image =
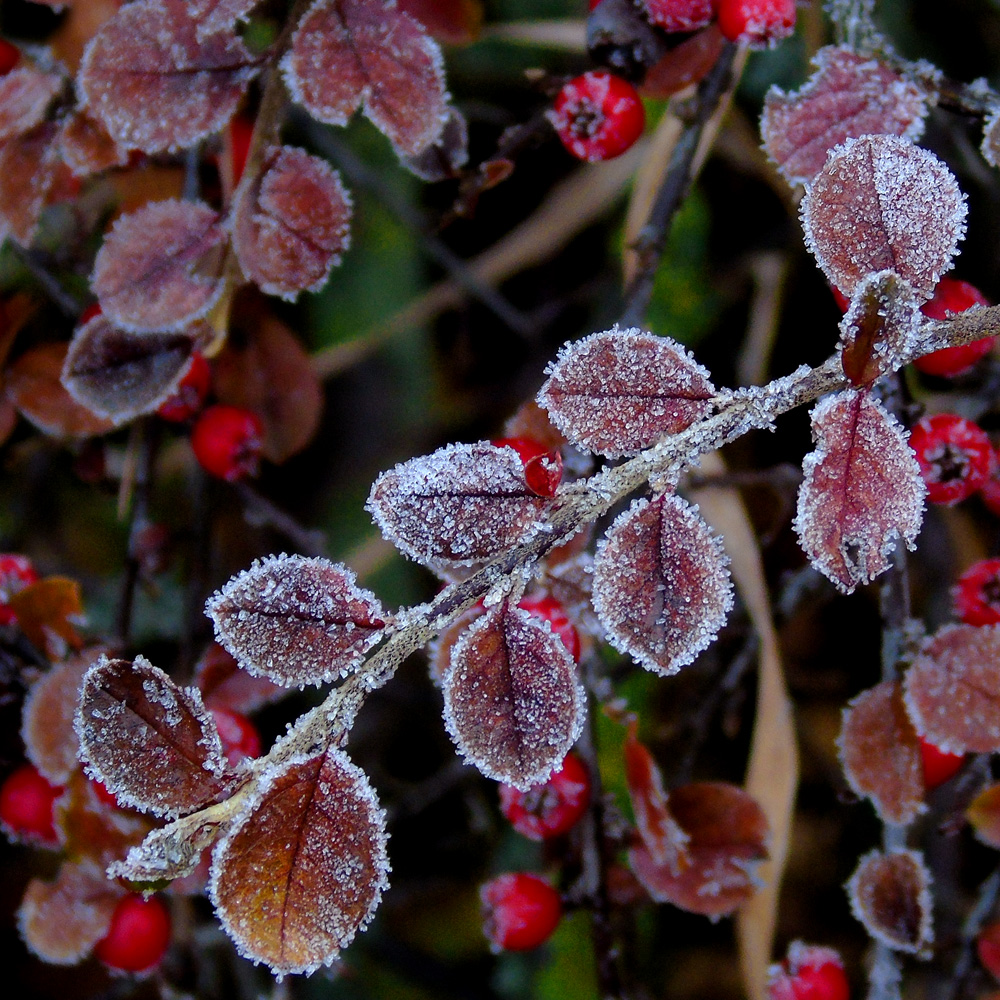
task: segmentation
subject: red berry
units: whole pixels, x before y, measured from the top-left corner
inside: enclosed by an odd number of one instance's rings
[[[968,370],[993,349],[995,337],[986,337],[966,345],[942,348],[914,360],[915,368],[926,374],[945,377],[956,376]],[[977,305],[988,306],[990,301],[974,286],[967,282],[945,277],[939,280],[932,298],[921,307],[921,311],[931,319],[942,320]]]
[[[10,43],[3,39],[0,39],[0,76],[6,75],[16,66],[20,59],[20,50]]]
[[[511,437],[492,440],[493,444],[499,447],[508,446],[518,452],[524,467],[526,485],[537,495],[545,497],[553,497],[562,477],[562,457],[559,449],[547,450],[541,443],[526,437]]]
[[[50,847],[58,846],[59,839],[54,823],[54,803],[64,790],[60,787],[54,786],[30,763],[25,763],[9,774],[0,788],[0,823],[10,836]]]
[[[229,129],[229,139],[231,155],[231,164],[233,183],[234,188],[240,181],[246,165],[255,125],[254,120],[243,114],[238,114],[232,119]]]
[[[113,969],[129,972],[141,972],[150,969],[161,961],[169,944],[171,932],[171,922],[169,912],[161,899],[155,896],[145,899],[135,893],[121,898],[113,913],[108,933],[95,945],[94,954],[103,963]]]
[[[571,154],[584,161],[592,162],[610,159],[623,153],[641,136],[644,126],[644,109],[637,91],[631,83],[605,70],[593,70],[566,83],[557,97],[550,118],[562,143]]]
[[[115,795],[109,791],[104,783],[94,777],[89,779],[90,784],[93,789],[98,800],[104,804],[113,808],[121,808]]]
[[[973,422],[952,414],[937,414],[921,419],[911,431],[909,442],[916,455],[927,490],[927,497],[930,502],[948,505],[956,504],[981,488],[987,481],[993,468],[993,450],[985,433]]]
[[[936,788],[950,779],[962,766],[964,762],[964,755],[950,753],[942,750],[933,744],[920,737],[920,747],[925,788],[929,791]]]
[[[1000,623],[1000,559],[995,558],[974,563],[959,579],[953,593],[956,614],[963,623],[976,626]]]
[[[995,921],[982,928],[976,940],[976,948],[979,959],[982,964],[995,978],[1000,979],[1000,921]]]
[[[850,991],[848,982],[839,954],[832,949],[809,945],[797,940],[789,946],[788,955],[784,961],[770,968],[767,988],[769,1000],[848,1000]]]
[[[224,753],[230,765],[234,767],[243,760],[260,756],[262,748],[260,735],[252,722],[243,714],[228,709],[214,708],[210,710],[220,735]]]
[[[508,785],[500,785],[500,797],[501,811],[517,832],[530,839],[539,841],[560,836],[573,827],[585,812],[590,800],[590,777],[584,765],[575,754],[571,753],[566,756],[561,767],[544,783],[536,785],[526,792],[520,791]]]
[[[715,17],[715,0],[642,0],[651,21],[668,33],[695,31],[708,25]]]
[[[191,362],[187,372],[178,384],[174,393],[160,405],[156,412],[161,418],[171,422],[185,422],[199,412],[208,394],[211,384],[211,368],[209,363],[199,351],[193,351],[191,358]]]
[[[794,28],[796,12],[795,0],[718,0],[718,25],[724,36],[731,41],[748,43],[753,46],[770,45],[790,35]]]
[[[483,907],[484,931],[494,950],[522,951],[536,948],[549,938],[558,924],[561,916],[561,905],[559,895],[548,883],[534,875],[523,873],[510,873],[498,877],[484,884],[479,891]]]
[[[102,313],[101,305],[97,302],[92,302],[81,314],[78,321],[78,326],[82,327],[91,320]]]
[[[588,0],[589,10],[592,11],[603,1],[601,0]]]
[[[28,557],[15,553],[0,554],[0,625],[10,625],[17,621],[16,614],[8,605],[11,598],[17,593],[39,580],[39,576]]]
[[[834,286],[831,285],[830,288],[836,303],[842,312],[846,312],[850,305],[850,298],[846,296],[838,289]]]
[[[203,411],[192,429],[191,442],[196,458],[203,468],[212,475],[231,482],[256,474],[263,443],[263,425],[259,417],[251,411],[238,407],[217,403]]]
[[[575,662],[579,662],[581,651],[581,645],[579,635],[576,629],[570,621],[562,606],[555,598],[548,596],[536,596],[522,599],[518,606],[533,615],[540,617],[549,622],[551,629],[562,641],[572,656]]]

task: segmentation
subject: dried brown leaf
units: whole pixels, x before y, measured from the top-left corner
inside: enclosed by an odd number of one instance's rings
[[[875,850],[863,856],[846,886],[854,916],[863,924],[871,936],[896,950],[919,954],[933,943],[932,906],[930,891],[931,877],[921,853],[906,848],[885,854]]]
[[[51,576],[38,581],[11,595],[7,602],[16,615],[19,627],[33,644],[54,660],[63,658],[69,649],[79,650],[84,642],[74,627],[83,620],[83,607],[80,584],[76,581],[65,577]]]

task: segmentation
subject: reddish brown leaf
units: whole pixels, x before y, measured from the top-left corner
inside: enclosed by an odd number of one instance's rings
[[[235,658],[218,643],[212,643],[195,666],[195,682],[208,709],[221,708],[247,715],[283,697],[288,693],[288,689],[264,678],[255,676],[240,668]]]
[[[834,151],[807,191],[802,203],[802,219],[807,245],[830,282],[843,293],[850,296],[859,282],[872,272],[891,270],[910,283],[922,300],[930,298],[941,274],[948,270],[965,231],[966,201],[949,169],[931,153],[895,136],[870,135],[850,140]]]
[[[650,67],[638,88],[643,97],[655,99],[665,99],[703,79],[718,61],[726,40],[717,24],[713,23],[695,33],[672,48]]]
[[[485,775],[524,791],[548,779],[580,735],[586,700],[577,678],[573,658],[546,620],[504,602],[475,621],[454,644],[449,666],[443,680],[446,725],[461,753]]]
[[[7,602],[16,615],[19,627],[33,644],[54,660],[65,656],[68,648],[78,650],[84,643],[74,627],[83,619],[83,607],[79,583],[74,580],[63,577],[51,576],[38,581],[11,595]]]
[[[925,487],[914,455],[898,422],[868,393],[848,390],[825,397],[812,410],[812,431],[818,448],[806,457],[794,525],[802,547],[816,568],[847,594],[859,584],[869,582],[888,567],[890,554],[898,538],[912,548],[922,522]]]
[[[111,137],[103,123],[83,110],[77,110],[62,123],[59,134],[59,147],[64,160],[76,176],[83,177],[117,166],[123,166],[128,162],[129,152]]]
[[[846,886],[854,916],[863,924],[871,936],[896,950],[917,954],[933,943],[932,904],[929,889],[931,878],[921,854],[908,848],[885,854],[875,850],[863,856]]]
[[[224,234],[215,211],[205,203],[169,199],[151,203],[117,219],[96,257],[92,285],[108,321],[121,329],[136,332],[159,331],[179,331],[206,315],[219,298],[223,288],[222,273]]]
[[[481,0],[397,0],[398,7],[421,23],[429,33],[444,42],[452,44],[464,44],[477,40],[484,16]]]
[[[926,808],[923,800],[925,791],[919,740],[903,704],[901,687],[897,682],[887,681],[859,694],[845,709],[838,743],[841,760],[848,783],[855,793],[870,798],[882,821],[902,825],[909,824]]]
[[[0,143],[24,134],[43,122],[49,106],[62,88],[64,82],[60,76],[25,66],[12,70],[0,78]]]
[[[247,15],[262,0],[188,0],[187,6],[190,16],[197,22],[197,36],[199,40],[204,40],[213,34],[234,28],[238,21],[245,19]]]
[[[990,753],[1000,750],[1000,674],[996,666],[1000,661],[1000,626],[975,626],[956,624],[944,627],[926,641],[904,677],[906,706],[917,732],[940,750],[955,754],[971,752]]]
[[[196,688],[180,688],[162,671],[140,656],[132,662],[104,657],[86,674],[76,723],[81,747],[80,752],[89,772],[124,804],[170,817],[192,811],[225,795],[233,786],[215,725]]]
[[[95,413],[117,425],[154,410],[172,394],[190,366],[196,338],[187,333],[130,333],[113,327],[103,314],[99,314],[77,330],[69,347],[62,374],[63,385],[74,399]]]
[[[522,463],[514,449],[483,443],[450,445],[426,456],[408,461],[381,475],[374,484],[366,506],[385,536],[410,558],[423,562],[436,560],[446,565],[470,565],[487,559],[527,540],[537,532],[540,518],[553,501],[535,495],[526,485]]]
[[[138,0],[125,6],[98,31],[85,51],[77,84],[91,113],[101,120],[115,141],[127,148],[153,153],[187,146],[223,128],[235,112],[257,69],[249,52],[230,30],[198,38],[195,23],[180,0]]]
[[[639,500],[617,518],[598,548],[594,568],[594,607],[612,645],[630,655],[648,670],[670,675],[689,663],[712,642],[732,606],[732,586],[722,546],[694,508],[676,496],[661,496],[652,500]]]
[[[609,457],[635,454],[667,434],[676,433],[708,413],[715,390],[706,371],[676,342],[634,329],[622,330],[615,326],[610,332],[598,333],[564,346],[548,371],[549,377],[536,398],[555,424],[570,441]]]
[[[324,160],[289,145],[269,150],[262,172],[238,190],[233,210],[233,245],[244,274],[266,293],[292,300],[302,290],[316,291],[326,282],[332,267],[340,262],[341,254],[348,247],[351,202],[338,173]]]
[[[217,640],[234,655],[242,668],[290,687],[317,684],[344,676],[359,665],[367,651],[382,638],[387,618],[374,594],[357,586],[352,570],[324,559],[285,554],[256,561],[250,569],[237,575],[207,601],[206,612],[214,622]]]
[[[294,36],[291,50],[282,62],[285,81],[294,99],[320,121],[343,126],[362,103],[366,114],[390,140],[401,155],[416,156],[439,138],[447,117],[447,102],[441,52],[419,23],[401,9],[373,0],[317,0],[302,19]]]
[[[6,394],[19,412],[44,433],[56,437],[86,437],[105,433],[114,426],[111,422],[96,415],[73,399],[64,388],[60,380],[68,346],[64,343],[47,343],[32,349],[22,355],[6,372]]]
[[[892,134],[915,142],[920,136],[928,109],[927,95],[916,85],[903,79],[876,59],[860,55],[847,48],[828,46],[819,50],[812,60],[816,71],[799,91],[787,94],[775,87],[768,92],[761,121],[761,130],[765,150],[789,184],[810,183],[823,168],[830,150],[851,138],[873,134]]]
[[[268,964],[277,975],[312,971],[331,962],[369,922],[387,884],[388,865],[384,815],[363,772],[338,750],[315,756],[291,758],[265,776],[256,795],[215,850],[210,893],[222,923],[244,956]]]
[[[988,786],[976,796],[966,809],[966,817],[978,839],[991,847],[1000,849],[1000,784],[995,783]]]
[[[634,846],[629,852],[629,865],[655,901],[671,903],[686,911],[716,917],[730,914],[751,896],[755,890],[754,871],[758,864],[767,858],[768,824],[763,812],[754,799],[739,787],[721,782],[689,784],[670,791],[670,808],[675,820],[688,837],[686,861],[677,875],[669,865],[658,865],[645,845]]]
[[[74,965],[87,956],[95,944],[107,934],[114,908],[125,891],[108,880],[101,868],[87,860],[63,863],[54,883],[33,879],[28,883],[17,917],[20,934],[28,948],[46,963],[57,965]]]
[[[60,165],[56,140],[57,127],[50,123],[44,123],[32,130],[0,145],[0,241],[9,234],[22,246],[29,246],[33,241],[41,214],[53,189]]]
[[[214,386],[217,397],[222,402],[253,410],[264,422],[264,456],[271,462],[280,463],[303,450],[310,442],[318,429],[323,409],[323,390],[303,345],[286,324],[276,318],[264,304],[261,295],[255,294],[238,298],[234,314],[234,334],[214,363]]]

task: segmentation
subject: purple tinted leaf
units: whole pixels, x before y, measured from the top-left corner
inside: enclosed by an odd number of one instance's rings
[[[732,606],[732,586],[720,540],[714,536],[695,508],[673,495],[638,501],[617,518],[598,549],[594,567],[594,607],[612,645],[635,658],[645,668],[660,674],[672,674],[691,661],[712,642]]]
[[[39,220],[55,181],[59,165],[56,126],[45,123],[0,145],[0,242],[9,235],[23,246],[30,246],[36,233]]]
[[[889,556],[898,538],[911,548],[922,524],[925,489],[916,460],[899,423],[869,393],[850,390],[824,397],[812,410],[812,430],[817,449],[805,457],[794,526],[802,547],[816,568],[846,594],[888,569]]]
[[[56,74],[44,72],[30,67],[20,67],[12,70],[0,78],[0,142],[4,142],[17,136],[25,134],[44,121],[49,106],[63,87],[63,79]]]
[[[238,21],[245,19],[247,15],[262,0],[187,0],[188,11],[197,24],[197,38],[203,40],[216,33],[233,29]]]

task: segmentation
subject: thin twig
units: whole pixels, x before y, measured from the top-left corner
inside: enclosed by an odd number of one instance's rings
[[[289,541],[297,552],[309,555],[318,556],[326,554],[326,539],[321,531],[307,529],[301,525],[287,512],[283,510],[261,494],[250,484],[244,481],[233,484],[243,506],[245,518],[250,525],[256,527],[269,526]]]

